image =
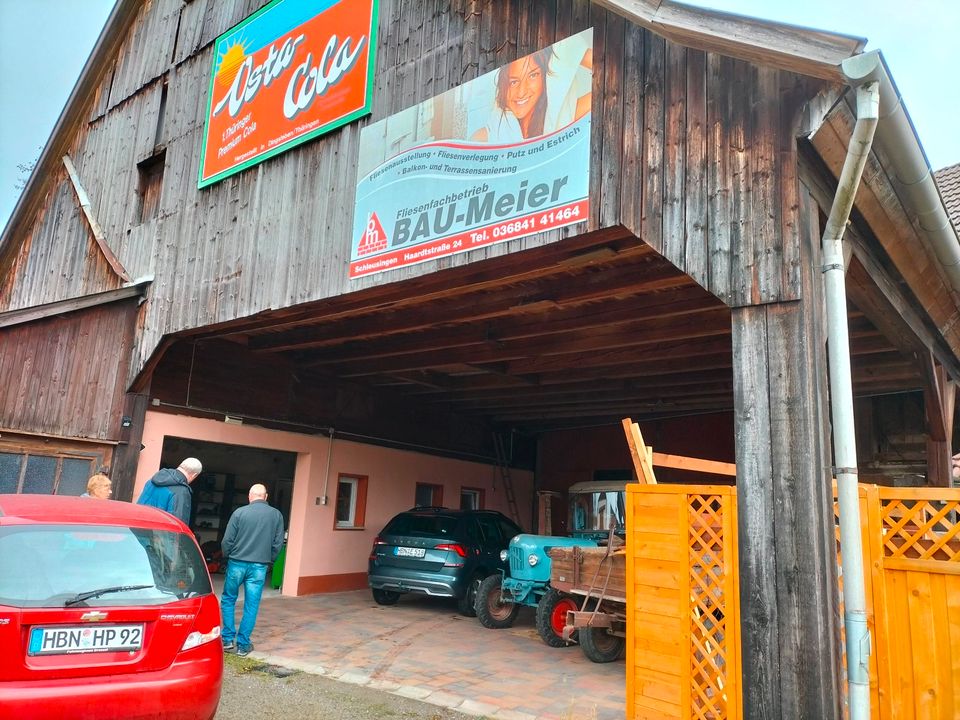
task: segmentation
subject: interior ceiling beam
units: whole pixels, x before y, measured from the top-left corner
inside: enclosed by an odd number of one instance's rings
[[[524,410],[597,405],[603,403],[641,403],[649,401],[653,398],[688,398],[728,395],[732,398],[733,382],[732,377],[729,381],[692,383],[688,382],[684,384],[603,390],[597,389],[582,389],[578,392],[550,393],[531,394],[514,398],[462,398],[456,404],[464,412],[500,413],[516,409]]]
[[[523,387],[504,383],[497,387],[451,389],[443,393],[419,394],[426,400],[438,403],[457,403],[465,400],[469,402],[488,402],[521,403],[532,397],[562,396],[587,392],[603,393],[620,392],[655,391],[659,388],[669,388],[693,385],[697,386],[717,382],[732,382],[732,368],[726,368],[659,375],[643,375],[612,379],[591,378],[580,381],[565,379],[561,382]]]
[[[350,352],[326,353],[322,359],[299,361],[308,367],[326,366],[339,375],[350,377],[431,368],[439,364],[497,362],[547,355],[570,355],[578,353],[595,352],[639,345],[648,345],[684,339],[716,337],[730,335],[729,309],[724,308],[679,318],[650,318],[610,327],[593,328],[584,332],[571,332],[516,340],[460,338],[455,342],[430,342],[425,337],[420,349],[407,352],[385,347],[378,351],[360,347]]]
[[[728,367],[732,361],[732,335],[727,332],[695,339],[687,338],[673,339],[661,338],[651,343],[640,343],[627,347],[596,349],[574,356],[560,354],[552,356],[534,356],[510,361],[509,374],[537,374],[542,377],[548,373],[572,374],[578,377],[587,377],[584,371],[599,370],[599,375],[595,372],[588,376],[601,377],[617,365],[630,374],[630,367],[637,368],[632,374],[651,371],[661,367],[668,373],[671,367],[678,368],[698,367],[703,363],[715,360],[717,355],[725,357]],[[669,361],[669,366],[662,367],[665,361]]]
[[[704,312],[701,299],[677,302],[667,306],[659,306],[653,316],[631,304],[616,307],[582,308],[572,312],[547,313],[535,318],[517,318],[495,322],[480,323],[367,341],[351,341],[327,349],[317,364],[388,357],[427,351],[443,351],[453,348],[494,343],[500,347],[532,339],[542,345],[549,345],[555,337],[566,343],[573,335],[582,338],[592,335],[608,336],[616,332],[631,333],[638,328],[645,332],[657,332],[668,325],[683,326],[680,318],[696,314],[715,329],[716,318],[729,315],[726,308],[719,307],[712,311]]]
[[[722,393],[716,396],[674,399],[666,398],[632,402],[614,401],[606,403],[596,403],[566,408],[539,408],[521,409],[494,413],[491,417],[495,422],[506,423],[531,422],[546,419],[558,419],[563,418],[571,420],[587,417],[599,417],[614,418],[633,417],[640,413],[662,412],[683,410],[687,411],[720,410],[733,410],[733,395]]]
[[[276,332],[313,324],[322,319],[327,322],[371,312],[392,311],[421,306],[469,291],[497,290],[505,285],[529,282],[559,274],[571,274],[617,257],[624,263],[643,256],[657,257],[656,252],[619,225],[550,244],[437,273],[433,273],[401,282],[373,286],[357,292],[282,309],[267,311],[251,317],[207,326],[203,330],[182,336],[211,338],[229,335],[245,335],[267,330]]]
[[[726,351],[722,350],[704,355],[676,356],[672,358],[668,351],[663,352],[660,359],[652,359],[640,348],[644,358],[628,359],[621,364],[589,363],[597,359],[586,354],[574,359],[570,369],[558,369],[538,374],[511,375],[502,372],[453,376],[446,376],[447,385],[445,390],[432,389],[425,383],[409,388],[406,392],[413,395],[431,395],[489,390],[498,391],[529,387],[549,388],[554,385],[570,385],[575,384],[650,378],[686,372],[707,373],[712,371],[731,372],[732,365],[728,341]],[[395,386],[405,374],[392,374],[385,379],[372,376],[367,380],[368,384]]]
[[[567,274],[544,283],[505,286],[495,292],[467,293],[419,308],[414,312],[382,311],[357,318],[343,319],[279,333],[272,332],[251,336],[246,340],[251,349],[274,352],[306,350],[341,345],[346,340],[355,341],[374,340],[386,342],[395,336],[433,329],[442,324],[470,325],[483,321],[514,323],[531,322],[530,317],[576,317],[583,312],[597,314],[596,306],[606,307],[612,313],[633,307],[635,313],[653,309],[669,311],[671,307],[683,303],[693,309],[720,303],[666,263],[647,261],[606,269],[601,273],[591,273],[592,283],[580,279],[572,283]]]

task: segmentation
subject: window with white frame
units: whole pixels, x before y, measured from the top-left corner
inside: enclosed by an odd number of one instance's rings
[[[347,475],[339,475],[335,511],[335,527],[340,528],[358,528],[363,527],[366,495],[366,477]]]
[[[478,510],[483,509],[483,490],[478,488],[461,487],[460,494],[460,509],[467,510]]]

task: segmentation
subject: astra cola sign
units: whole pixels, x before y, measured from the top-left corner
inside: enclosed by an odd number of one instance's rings
[[[275,0],[215,40],[198,187],[205,187],[369,113],[372,99],[372,79],[377,20],[377,0]]]

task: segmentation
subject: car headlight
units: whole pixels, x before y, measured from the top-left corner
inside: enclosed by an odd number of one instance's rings
[[[506,549],[500,551],[499,556],[501,562],[506,562],[508,559],[509,555],[509,551]]]
[[[528,562],[531,567],[535,567],[539,563],[540,559],[536,554],[530,554],[528,557]]]

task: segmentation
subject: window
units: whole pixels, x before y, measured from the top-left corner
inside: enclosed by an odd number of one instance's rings
[[[340,475],[338,481],[337,494],[335,508],[335,528],[362,528],[364,524],[364,519],[367,483],[367,478],[362,476]]]
[[[138,164],[139,177],[138,194],[138,212],[136,224],[142,224],[158,216],[160,205],[160,196],[162,184],[165,160],[165,149]]]
[[[438,507],[442,506],[443,496],[443,487],[440,485],[421,483],[417,483],[415,493],[415,507]]]
[[[86,491],[87,480],[94,472],[99,463],[100,457],[80,457],[57,454],[51,455],[43,455],[26,452],[20,453],[0,452],[0,493],[80,495]]]
[[[479,510],[484,508],[484,490],[477,488],[462,487],[460,493],[460,509],[467,510]]]
[[[104,525],[98,526],[46,524],[0,527],[0,556],[10,563],[11,571],[0,574],[0,604],[22,607],[62,607],[66,597],[94,588],[114,588],[118,591],[97,598],[96,605],[159,605],[212,591],[202,556],[189,536],[174,532]]]

